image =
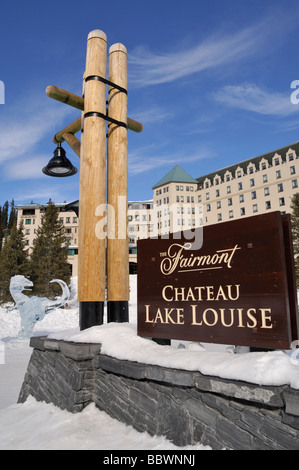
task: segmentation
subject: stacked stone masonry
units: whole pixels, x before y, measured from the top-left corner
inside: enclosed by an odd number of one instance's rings
[[[79,412],[93,401],[99,409],[103,410],[111,416],[141,432],[145,431],[152,435],[162,435],[178,446],[185,446],[199,443],[210,446],[214,449],[255,450],[299,450],[299,391],[286,386],[269,387],[201,375],[198,371],[192,372],[120,360],[101,354],[101,344],[75,343],[51,340],[46,337],[32,337],[30,343],[33,350],[24,379],[18,402],[24,402],[30,394],[39,401],[50,403],[74,413]]]

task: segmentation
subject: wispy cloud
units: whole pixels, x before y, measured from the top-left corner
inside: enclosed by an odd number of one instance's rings
[[[15,158],[31,153],[33,148],[46,136],[49,135],[50,142],[52,137],[51,133],[61,124],[63,120],[70,112],[70,108],[66,107],[61,107],[59,114],[55,106],[35,103],[33,107],[29,99],[23,106],[18,109],[18,112],[14,109],[6,107],[4,116],[0,119],[0,163]]]
[[[135,175],[163,167],[170,169],[173,166],[177,164],[181,165],[183,160],[184,164],[195,162],[202,159],[215,157],[214,152],[209,149],[204,148],[193,150],[193,152],[189,152],[187,157],[179,152],[168,155],[158,153],[154,148],[148,147],[147,148],[135,150],[134,152],[130,152],[129,157],[129,175]]]
[[[211,95],[214,100],[228,106],[254,112],[263,115],[268,115],[284,117],[292,115],[299,112],[299,105],[292,104],[290,99],[291,95],[291,90],[285,93],[274,92],[268,89],[260,87],[252,83],[246,83],[235,86],[226,86]]]
[[[129,64],[130,82],[136,86],[145,86],[171,82],[193,74],[235,62],[245,58],[260,51],[261,47],[276,30],[275,25],[273,18],[267,17],[258,23],[234,33],[225,33],[212,36],[188,48],[184,48],[180,47],[175,50],[168,53],[155,53],[144,47],[137,47],[131,54],[129,58]]]
[[[38,155],[31,157],[27,158],[21,158],[15,159],[8,163],[4,164],[3,175],[7,180],[25,180],[32,179],[41,178],[42,174],[42,169],[47,163],[50,157],[50,153],[47,155]]]

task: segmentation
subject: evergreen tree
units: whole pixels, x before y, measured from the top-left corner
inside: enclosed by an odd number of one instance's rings
[[[8,229],[11,230],[13,226],[17,223],[17,209],[15,209],[14,199],[13,198],[10,204],[10,211],[8,220],[7,225]]]
[[[17,211],[14,206],[14,201],[13,199],[9,206],[9,204],[7,200],[4,204],[2,208],[0,205],[0,252],[2,248],[4,243],[4,239],[9,235],[10,231],[14,225],[17,221]],[[10,209],[9,211],[9,207],[10,205]]]
[[[31,276],[30,277],[34,285],[34,293],[49,297],[62,293],[59,287],[55,284],[49,284],[50,281],[56,278],[65,281],[68,285],[70,281],[70,266],[67,261],[67,248],[65,244],[66,240],[64,226],[59,220],[58,215],[58,211],[53,203],[49,203],[42,220],[42,222],[37,231],[36,237],[33,243],[33,250],[30,259]]]
[[[1,253],[0,260],[0,300],[3,302],[12,300],[9,289],[10,280],[12,276],[19,274],[26,276],[29,274],[29,263],[27,254],[25,250],[25,243],[23,231],[23,227],[17,228],[15,223],[11,229],[10,234],[5,240]]]
[[[298,289],[299,287],[299,193],[296,193],[293,197],[291,203],[292,214],[291,215],[292,231],[293,243],[293,247],[295,260],[295,264],[296,282]]]

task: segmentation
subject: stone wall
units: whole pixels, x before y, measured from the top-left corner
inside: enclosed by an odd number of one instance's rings
[[[73,412],[79,412],[91,402],[111,416],[129,425],[142,432],[146,431],[152,435],[163,435],[177,445],[182,446],[200,443],[210,446],[214,449],[256,450],[271,449],[286,450],[299,449],[299,391],[286,386],[269,387],[205,376],[197,372],[169,369],[162,367],[120,360],[100,354],[101,344],[74,343],[47,339],[47,337],[33,337],[30,344],[34,348],[19,396],[19,402],[24,402],[30,394],[40,401],[50,402],[63,409]]]

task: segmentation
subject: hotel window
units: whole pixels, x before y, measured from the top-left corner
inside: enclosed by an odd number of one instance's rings
[[[217,219],[219,221],[217,222],[222,221],[222,214],[221,213],[217,215]]]
[[[179,187],[180,186],[176,185],[176,191],[179,191]]]
[[[284,206],[285,204],[285,198],[283,197],[279,199],[279,204],[280,206]]]
[[[261,166],[261,169],[264,170],[266,169],[266,162],[263,162]]]
[[[231,192],[231,186],[227,186],[227,194],[230,194]]]
[[[237,178],[240,178],[242,176],[242,172],[239,170],[237,173]]]
[[[176,202],[179,202],[179,196],[176,196]]]
[[[232,204],[232,198],[228,198],[228,205],[231,206]]]
[[[293,189],[298,188],[298,183],[297,179],[293,180],[292,181],[292,187]]]
[[[31,219],[25,219],[25,225],[30,225],[31,223]]]
[[[221,207],[221,201],[217,201],[217,209],[220,209]]]
[[[292,161],[294,158],[294,154],[292,153],[290,154],[289,155],[289,161]]]
[[[216,197],[219,197],[220,196],[220,192],[218,188],[216,191]]]
[[[244,196],[242,193],[239,197],[239,201],[240,203],[244,202]]]
[[[207,204],[207,205],[206,208],[207,206],[207,211],[211,211],[211,204]]]
[[[252,166],[250,167],[249,168],[249,174],[253,174],[254,170],[254,167]]]
[[[267,188],[264,188],[264,195],[267,196],[271,193],[270,192],[269,187],[265,187]]]
[[[180,190],[183,191],[184,189],[184,187],[182,186],[180,186]]]
[[[256,196],[256,191],[252,191],[251,195],[252,199],[256,199],[257,195]]]
[[[250,179],[250,185],[252,188],[255,184],[254,178]]]
[[[30,229],[26,229],[25,231],[25,235],[30,235]]]
[[[181,202],[184,202],[184,196],[181,196]]]
[[[230,210],[229,213],[229,217],[230,219],[234,217],[233,210]]]
[[[240,210],[240,214],[241,216],[245,215],[245,209],[243,206]]]
[[[274,162],[276,167],[278,164],[279,166],[279,158],[275,158]]]
[[[230,181],[231,178],[229,174],[227,174],[226,177],[226,181]]]
[[[219,178],[216,178],[215,181],[215,185],[219,185]]]
[[[189,191],[189,186],[186,186],[186,191]]]
[[[281,183],[279,184],[278,185],[278,192],[282,192],[283,190],[283,184]]]
[[[263,176],[263,183],[264,183],[268,182],[268,178],[266,174],[264,175]]]
[[[202,197],[200,194],[198,197],[198,202],[201,202],[202,201]]]
[[[206,193],[206,200],[209,200],[210,198],[210,194],[208,193]]]
[[[257,204],[254,204],[253,207],[253,213],[254,213],[258,212],[258,208]]]
[[[243,184],[242,183],[238,183],[238,190],[242,190],[243,188]]]
[[[265,205],[266,203],[266,210],[271,209],[271,202],[270,201],[266,201]]]
[[[295,168],[296,167],[292,166],[290,168],[290,172],[291,176],[293,174],[295,174],[296,170],[295,172]]]
[[[276,177],[277,179],[281,178],[281,171],[279,170],[277,171],[276,172]]]

